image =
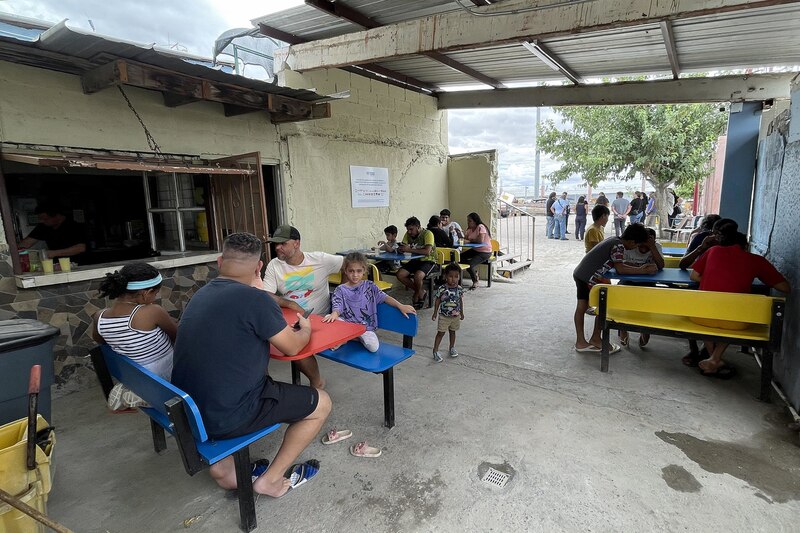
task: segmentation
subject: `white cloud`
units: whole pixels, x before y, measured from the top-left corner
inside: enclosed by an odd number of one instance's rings
[[[55,23],[67,18],[71,26],[92,31],[92,24],[96,33],[143,43],[157,43],[204,56],[211,56],[214,40],[226,30],[239,27],[248,28],[252,26],[249,20],[277,11],[302,4],[302,0],[271,0],[267,2],[243,0],[145,0],[118,2],[104,0],[11,0],[0,3],[0,11]]]

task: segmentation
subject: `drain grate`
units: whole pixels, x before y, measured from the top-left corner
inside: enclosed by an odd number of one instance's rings
[[[486,472],[481,480],[483,482],[496,487],[501,488],[505,486],[510,479],[510,475],[490,467]]]

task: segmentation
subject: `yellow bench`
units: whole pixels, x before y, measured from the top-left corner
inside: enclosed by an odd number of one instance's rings
[[[607,372],[609,364],[610,331],[616,329],[683,338],[717,341],[753,347],[761,351],[761,369],[760,400],[769,401],[772,375],[773,352],[780,349],[784,315],[785,299],[761,295],[621,285],[596,285],[591,290],[589,303],[595,307],[602,334],[601,371]],[[728,329],[698,324],[692,318],[708,321],[728,321],[742,323],[742,329]]]
[[[673,257],[665,256],[663,257],[664,261],[664,267],[667,268],[679,268],[679,263],[682,258],[678,257]]]
[[[684,249],[688,247],[688,243],[684,242],[664,241],[659,241],[662,247],[671,248],[684,248]]]

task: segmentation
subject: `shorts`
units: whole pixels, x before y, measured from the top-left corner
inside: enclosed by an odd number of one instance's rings
[[[573,276],[573,278],[576,284],[577,290],[577,300],[589,300],[590,290],[591,292],[591,286],[587,282],[580,280]]]
[[[268,375],[262,393],[260,407],[254,419],[249,423],[222,436],[213,436],[217,439],[228,439],[248,434],[279,423],[291,423],[305,419],[316,410],[319,400],[319,395],[316,388],[273,381]]]
[[[447,316],[439,315],[438,320],[437,331],[440,332],[453,331],[453,332],[457,331],[460,327],[461,320],[459,316]]]
[[[422,271],[426,276],[430,274],[432,270],[436,267],[436,263],[428,261],[423,261],[419,259],[415,259],[409,261],[402,265],[402,268],[412,274],[418,271]]]

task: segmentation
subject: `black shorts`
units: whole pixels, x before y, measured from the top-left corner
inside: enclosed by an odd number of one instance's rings
[[[588,283],[573,277],[576,284],[577,290],[577,300],[589,300],[590,290],[591,292],[591,287]]]
[[[267,381],[262,392],[260,408],[254,419],[249,423],[223,436],[214,436],[219,439],[232,438],[252,433],[278,423],[290,423],[302,420],[315,411],[319,401],[318,390],[312,387],[295,385],[287,383],[273,381],[268,375]]]
[[[436,263],[428,261],[423,261],[419,259],[413,259],[403,264],[400,268],[407,271],[412,274],[418,271],[422,271],[427,277],[430,273],[436,265]]]

